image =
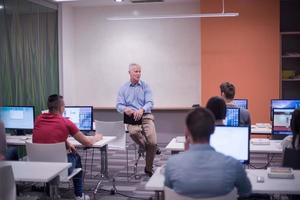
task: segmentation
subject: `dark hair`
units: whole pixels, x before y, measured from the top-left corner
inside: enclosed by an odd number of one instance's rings
[[[214,96],[209,99],[206,105],[206,108],[210,110],[214,115],[216,120],[222,120],[226,118],[226,104],[223,98],[216,96]]]
[[[296,109],[295,109],[293,113],[292,112],[292,116],[290,124],[291,129],[293,133],[292,145],[294,149],[297,145],[298,148],[300,145],[300,139],[299,137],[298,140],[298,144],[294,144],[296,143],[297,134],[300,138],[300,107]]]
[[[214,131],[215,125],[215,120],[213,114],[208,109],[201,107],[197,108],[196,108],[189,113],[186,118],[186,126],[187,128],[191,134],[194,141],[204,140],[208,140],[209,141],[210,136]]]
[[[228,82],[225,82],[221,84],[220,87],[221,93],[225,93],[224,94],[227,99],[234,99],[235,93],[235,86],[232,84]]]
[[[64,97],[56,94],[52,94],[54,95],[50,95],[48,98],[47,106],[49,110],[49,112],[56,111],[58,111],[61,105],[61,102],[63,101],[61,101],[63,98]]]

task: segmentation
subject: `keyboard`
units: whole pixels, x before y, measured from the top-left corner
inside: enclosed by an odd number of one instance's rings
[[[184,143],[185,141],[185,136],[177,136],[176,138],[176,142],[179,143]]]
[[[268,139],[266,139],[262,138],[264,139],[258,138],[253,138],[255,139],[251,139],[251,144],[256,145],[269,145],[270,144],[270,140]]]

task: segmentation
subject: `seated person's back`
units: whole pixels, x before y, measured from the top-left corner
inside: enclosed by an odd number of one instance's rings
[[[203,108],[198,108],[189,113],[186,119],[186,137],[188,142],[190,143],[189,150],[180,154],[170,157],[167,163],[165,171],[165,185],[173,189],[179,194],[195,198],[202,198],[219,196],[224,195],[232,191],[236,187],[240,196],[248,196],[251,192],[251,185],[245,171],[240,162],[231,157],[222,154],[215,151],[214,148],[209,145],[209,140],[210,136],[214,131],[214,118],[211,112]]]
[[[293,135],[287,136],[284,138],[281,144],[282,144],[283,149],[287,148],[298,149],[300,150],[300,108],[296,108],[292,114],[292,117],[290,123],[290,127],[292,131]]]
[[[233,103],[233,102],[235,95],[235,87],[232,83],[226,82],[225,82],[221,84],[220,87],[221,94],[225,101],[228,108],[238,108],[238,106]],[[250,113],[247,109],[241,108],[240,109],[240,125],[242,126],[246,126],[251,125],[251,122]]]

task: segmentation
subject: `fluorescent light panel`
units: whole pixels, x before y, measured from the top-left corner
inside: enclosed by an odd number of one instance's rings
[[[199,18],[206,17],[204,18],[215,17],[232,17],[239,16],[239,13],[204,13],[202,14],[192,14],[174,15],[159,15],[155,16],[133,17],[110,17],[106,19],[108,20],[112,20],[116,21],[125,20],[140,20],[165,19],[178,19],[195,18]]]

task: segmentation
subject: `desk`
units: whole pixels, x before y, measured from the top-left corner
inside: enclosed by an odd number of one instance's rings
[[[294,170],[295,179],[274,179],[268,178],[267,174],[267,170],[263,169],[247,169],[246,172],[252,186],[252,191],[253,193],[274,194],[300,194],[300,170]],[[163,172],[162,167],[158,167],[153,175],[148,181],[145,186],[145,189],[151,191],[155,191],[157,198],[159,198],[159,193],[163,192],[164,188],[164,182],[165,178]],[[257,180],[257,176],[261,176],[265,178],[263,183],[258,183]]]
[[[94,144],[91,148],[99,148],[101,153],[101,161],[100,159],[101,165],[101,175],[107,177],[108,175],[108,163],[107,148],[107,144],[116,138],[115,136],[104,136],[103,139]],[[9,136],[9,134],[6,138],[7,140],[7,144],[10,145],[20,146],[24,146],[26,142],[32,142],[32,135],[20,136]],[[69,136],[68,141],[73,144],[77,147],[83,148],[85,146],[81,144],[72,137],[70,137]]]
[[[65,163],[47,162],[43,162],[11,161],[2,161],[4,162],[0,162],[0,165],[3,166],[11,165],[12,167],[13,172],[15,181],[20,182],[36,182],[49,183],[50,185],[50,195],[51,199],[53,199],[57,197],[57,187],[59,180],[59,174],[63,171],[71,167],[71,163]]]
[[[101,174],[99,174],[103,177],[108,177],[108,162],[107,149],[108,143],[117,138],[114,136],[103,136],[102,140],[99,141],[94,144],[91,148],[98,148],[100,149],[101,157],[100,161],[101,167]],[[86,147],[80,143],[73,138],[74,137],[70,137],[69,136],[68,141],[77,147]]]
[[[268,170],[260,169],[247,169],[246,171],[252,185],[252,187],[253,193],[282,194],[300,194],[300,170],[294,170],[294,174],[295,178],[293,179],[276,179],[268,178],[267,171]],[[262,183],[258,183],[257,181],[257,177],[260,176],[264,177],[264,182]]]
[[[279,154],[283,153],[283,148],[282,150],[281,141],[283,140],[270,140],[270,144],[266,145],[255,145],[251,143],[252,138],[250,141],[250,152],[253,153],[258,153],[275,154]]]
[[[281,143],[281,140],[270,140],[270,144],[266,145],[253,145],[251,142],[252,138],[250,141],[250,152],[252,153],[256,153],[275,154],[280,154],[284,151],[283,150],[280,143]],[[182,142],[177,142],[175,137],[167,144],[166,149],[171,151],[172,154],[184,151],[184,143]]]

